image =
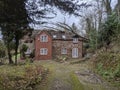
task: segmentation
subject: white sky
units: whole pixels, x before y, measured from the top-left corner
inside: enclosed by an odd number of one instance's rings
[[[66,14],[62,14],[58,9],[56,9],[57,15],[58,16],[53,19],[49,19],[45,21],[48,21],[50,23],[63,22],[65,21],[67,24],[72,25],[72,23],[74,23],[78,26],[80,25],[77,25],[81,23],[79,23],[80,21],[80,17],[76,17],[72,15],[71,16]],[[114,9],[115,4],[116,6],[117,0],[112,0],[112,4],[111,4]],[[82,0],[79,2],[84,2],[91,3],[94,1],[92,0]],[[38,29],[41,28],[41,24],[39,27],[39,25],[34,27],[36,28],[34,29]],[[48,26],[49,26],[49,25],[45,25]],[[45,20],[45,19],[44,18],[44,20]],[[50,25],[50,26],[51,26],[52,25]]]

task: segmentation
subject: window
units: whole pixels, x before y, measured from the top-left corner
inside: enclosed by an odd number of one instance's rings
[[[48,39],[47,35],[41,35],[40,37],[40,41],[43,42],[47,42],[48,40]]]
[[[64,35],[62,35],[62,38],[65,39],[67,37]]]
[[[67,54],[67,49],[66,48],[62,48],[61,50],[61,54]]]
[[[78,48],[73,48],[72,51],[72,58],[78,58]]]
[[[47,55],[48,51],[47,48],[41,48],[40,51],[40,55]]]
[[[58,36],[54,35],[53,34],[53,38],[56,38]]]
[[[78,43],[78,38],[73,38],[73,43]]]

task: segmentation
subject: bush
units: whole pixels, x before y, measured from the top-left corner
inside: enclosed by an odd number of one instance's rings
[[[14,67],[14,70],[4,72],[4,71],[0,73],[0,90],[32,90],[36,87],[35,86],[41,83],[43,79],[45,79],[47,74],[48,74],[49,71],[44,69],[42,66],[34,65],[28,65],[28,64],[23,67],[25,68],[20,68],[21,66],[12,66],[12,68]],[[18,71],[17,67],[18,68],[21,69],[25,69],[22,71]]]
[[[30,58],[34,58],[35,56],[35,50],[33,50],[30,55]]]
[[[98,73],[106,79],[111,80],[118,80],[120,77],[120,55],[119,54],[109,53],[102,53],[98,55],[96,59],[98,60],[93,64],[95,64],[95,68]]]
[[[27,45],[23,44],[20,51],[23,58],[24,56],[25,58],[25,52],[27,51],[28,47]]]

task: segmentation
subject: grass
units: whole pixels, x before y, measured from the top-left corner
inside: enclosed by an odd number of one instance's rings
[[[74,73],[72,73],[70,74],[71,80],[71,84],[73,85],[72,89],[73,87],[73,90],[84,90],[84,88],[82,84],[80,82],[77,77]]]

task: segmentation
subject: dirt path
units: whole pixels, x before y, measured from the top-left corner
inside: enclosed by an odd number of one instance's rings
[[[40,61],[40,64],[47,68],[49,68],[49,69],[51,73],[49,77],[48,75],[48,82],[46,82],[46,84],[38,88],[42,88],[39,90],[120,90],[118,89],[112,88],[107,87],[106,83],[105,83],[96,75],[90,71],[90,67],[89,67],[88,63],[76,64],[71,65],[69,62],[64,63],[60,63],[53,61]]]

